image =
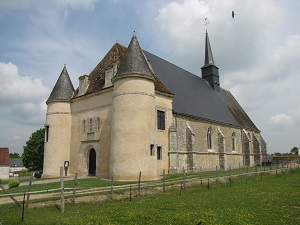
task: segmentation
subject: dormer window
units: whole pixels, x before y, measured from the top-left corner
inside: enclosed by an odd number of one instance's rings
[[[111,66],[113,67],[105,71],[105,83],[104,87],[108,87],[112,86],[112,82],[111,80],[115,75],[117,72],[117,65],[113,64],[115,65]]]

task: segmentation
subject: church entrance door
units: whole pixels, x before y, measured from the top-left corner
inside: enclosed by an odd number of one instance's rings
[[[94,149],[91,149],[89,155],[89,176],[95,176],[96,174],[96,153]]]

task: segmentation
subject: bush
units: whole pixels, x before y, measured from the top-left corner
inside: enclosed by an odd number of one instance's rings
[[[19,187],[18,186],[20,185],[20,181],[18,180],[11,180],[8,184],[9,188]]]
[[[0,184],[2,184],[2,179],[0,177]]]

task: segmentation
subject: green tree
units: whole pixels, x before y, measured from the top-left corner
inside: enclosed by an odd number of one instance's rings
[[[43,169],[44,151],[44,134],[45,130],[46,129],[42,128],[32,133],[32,134],[28,141],[26,142],[26,146],[23,146],[24,151],[22,157],[23,165],[30,171],[41,170]]]
[[[10,153],[9,156],[11,158],[20,158],[22,157],[18,154],[20,153]]]
[[[298,152],[299,148],[298,147],[294,147],[291,149],[291,153],[297,155],[298,155]]]

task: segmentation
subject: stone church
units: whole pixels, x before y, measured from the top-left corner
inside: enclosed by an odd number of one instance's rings
[[[205,42],[205,59],[202,69],[202,77],[195,75],[141,48],[135,34],[133,36],[127,48],[117,43],[113,46],[89,75],[79,76],[79,87],[75,90],[71,81],[65,65],[47,101],[47,111],[45,129],[44,168],[44,176],[52,177],[59,176],[60,166],[68,165],[68,176],[77,173],[81,176],[94,176],[119,180],[137,180],[140,172],[143,180],[157,180],[163,172],[170,173],[189,171],[209,170],[234,168],[261,164],[266,158],[267,153],[266,144],[258,129],[230,92],[221,87],[218,68],[215,64],[207,32]]]

